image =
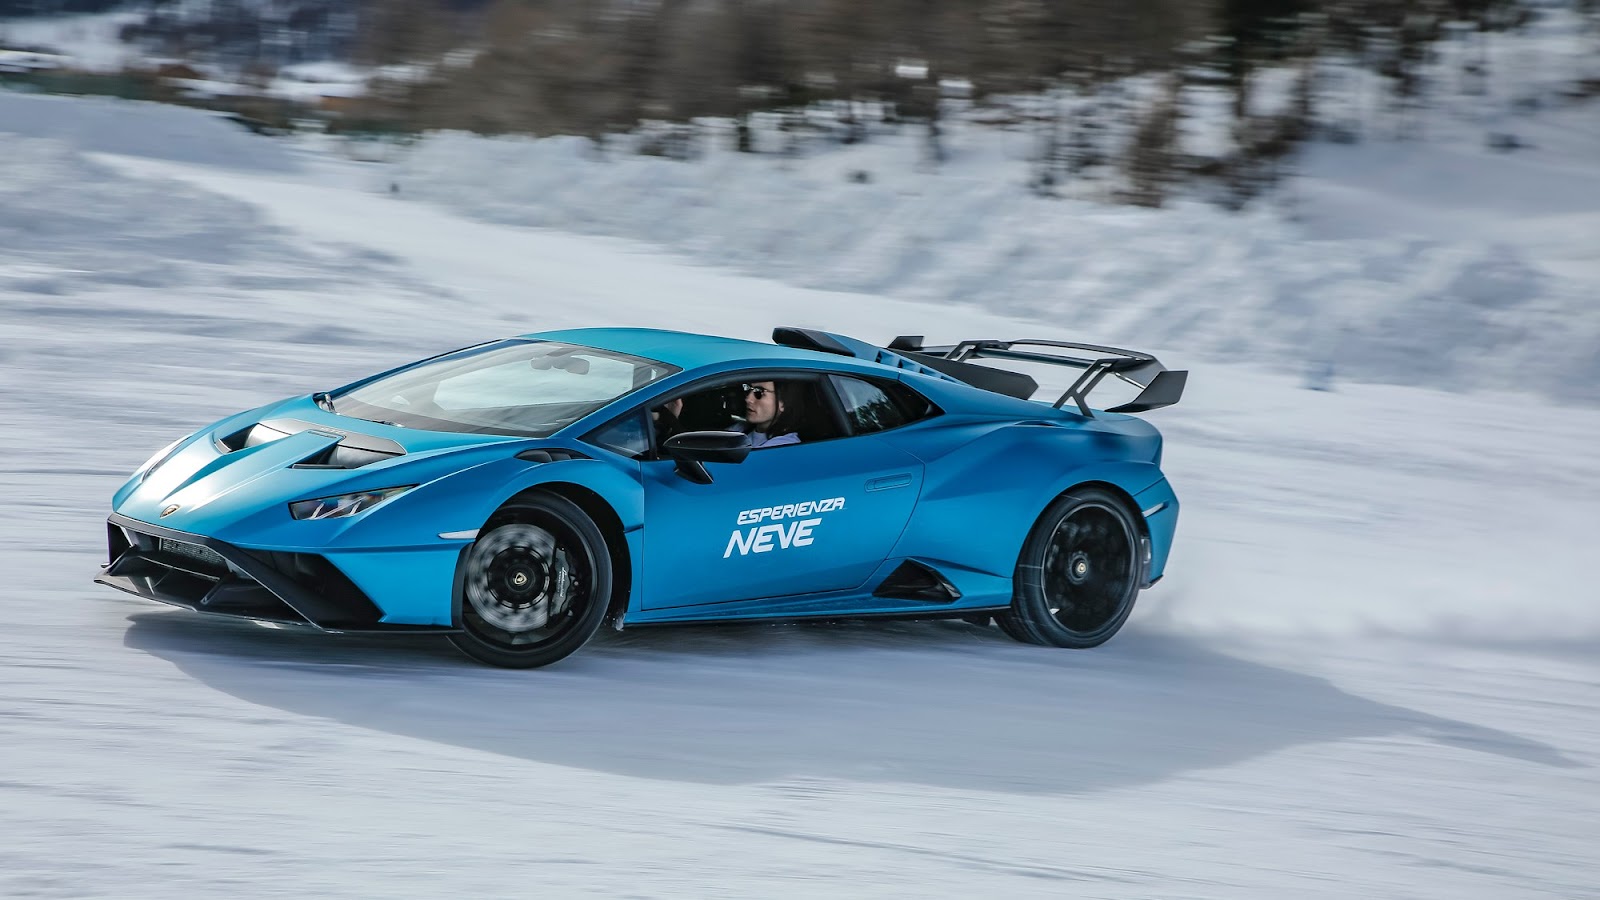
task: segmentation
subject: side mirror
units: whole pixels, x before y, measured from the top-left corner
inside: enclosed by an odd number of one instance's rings
[[[750,436],[744,433],[717,431],[698,431],[684,433],[669,438],[662,446],[667,455],[677,462],[676,471],[680,476],[696,483],[709,484],[713,479],[704,464],[713,462],[734,464],[742,462],[752,449]]]

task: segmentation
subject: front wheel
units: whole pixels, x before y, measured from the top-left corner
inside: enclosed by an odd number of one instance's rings
[[[448,636],[457,649],[482,662],[508,668],[532,668],[551,664],[575,652],[596,632],[606,612],[612,588],[611,565],[603,534],[582,509],[570,501],[554,494],[539,494],[507,505],[497,512],[461,560],[461,631]]]
[[[1069,648],[1090,648],[1104,643],[1120,629],[1131,612],[1142,582],[1144,563],[1139,527],[1119,498],[1105,490],[1085,487],[1062,495],[1047,508],[1026,540],[1016,568],[1014,597],[1010,609],[996,617],[1005,633],[1023,642]]]

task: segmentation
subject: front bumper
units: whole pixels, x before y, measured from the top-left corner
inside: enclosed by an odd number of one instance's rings
[[[212,538],[153,525],[114,513],[107,519],[109,563],[94,581],[148,599],[209,614],[294,625],[309,625],[328,632],[440,633],[457,630],[446,626],[385,623],[382,610],[338,567],[319,554],[248,550]]]

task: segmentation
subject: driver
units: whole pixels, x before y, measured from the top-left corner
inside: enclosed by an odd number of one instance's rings
[[[753,449],[801,443],[801,439],[792,426],[789,414],[794,406],[793,402],[786,402],[786,390],[780,391],[778,384],[772,381],[760,381],[743,384],[746,422],[734,424],[730,429],[750,434]]]

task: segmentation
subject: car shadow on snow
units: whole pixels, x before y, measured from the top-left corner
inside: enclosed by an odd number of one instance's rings
[[[954,622],[655,628],[603,634],[562,664],[538,671],[490,670],[459,657],[440,637],[368,638],[266,628],[175,612],[152,612],[131,616],[125,645],[170,661],[195,680],[253,703],[367,728],[547,763],[641,777],[703,783],[756,783],[801,778],[913,783],[972,790],[1076,793],[1153,783],[1193,770],[1225,766],[1297,745],[1399,734],[1549,766],[1575,766],[1555,748],[1511,734],[1367,700],[1340,690],[1324,679],[1232,657],[1189,640],[1129,630],[1093,653],[1020,646],[997,631]]]

